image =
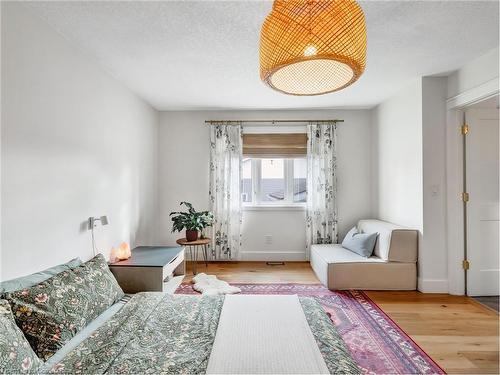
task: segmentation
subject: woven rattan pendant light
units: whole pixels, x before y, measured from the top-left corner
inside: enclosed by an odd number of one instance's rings
[[[275,0],[273,6],[262,27],[260,45],[260,74],[262,81],[274,89],[291,95],[318,95],[340,90],[354,83],[364,71],[366,59],[366,31],[364,15],[360,6],[354,0]]]

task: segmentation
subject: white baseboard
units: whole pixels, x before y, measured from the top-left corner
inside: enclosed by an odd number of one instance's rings
[[[446,279],[423,279],[419,277],[418,280],[418,289],[420,292],[427,293],[448,293],[448,280]]]
[[[257,252],[240,252],[240,260],[243,261],[306,261],[305,252],[261,252],[263,251]]]

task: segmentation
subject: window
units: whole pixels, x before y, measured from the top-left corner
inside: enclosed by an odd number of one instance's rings
[[[242,164],[242,183],[241,187],[242,201],[243,203],[247,203],[252,202],[252,160],[249,158],[244,158]]]
[[[293,161],[293,202],[306,202],[307,184],[307,162],[305,158],[294,158]]]
[[[261,202],[274,202],[278,201],[283,202],[286,197],[286,190],[285,169],[286,159],[260,159],[260,177],[257,182],[260,182],[259,197]]]
[[[242,200],[244,204],[265,205],[287,205],[300,204],[306,202],[306,191],[307,187],[306,180],[306,161],[305,157],[298,157],[294,158],[244,158],[242,169]]]
[[[250,133],[243,133],[243,160],[241,185],[242,197],[243,204],[249,206],[303,205],[306,200],[307,164],[306,160],[307,150],[307,134],[299,132],[289,133]]]

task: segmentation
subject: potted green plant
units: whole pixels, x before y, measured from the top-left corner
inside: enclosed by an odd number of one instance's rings
[[[210,211],[203,211],[197,212],[191,203],[187,202],[181,202],[180,205],[185,205],[189,211],[173,212],[170,213],[171,219],[173,221],[172,232],[180,232],[185,229],[186,240],[190,242],[198,240],[198,235],[201,230],[212,225],[214,217]]]

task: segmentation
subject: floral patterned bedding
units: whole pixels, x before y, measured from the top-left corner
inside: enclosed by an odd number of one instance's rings
[[[36,372],[43,362],[36,356],[23,334],[17,327],[8,301],[0,299],[0,325],[1,329],[0,340],[0,374],[26,374]]]
[[[124,307],[60,361],[42,370],[43,373],[91,373],[95,374],[108,373],[158,374],[162,373],[183,374],[202,374],[206,371],[217,329],[218,323],[224,300],[224,296],[200,296],[172,295],[160,293],[138,293]],[[311,329],[330,372],[335,373],[359,373],[359,369],[350,356],[343,342],[319,304],[313,298],[301,297],[300,301]]]
[[[81,330],[104,311],[121,299],[124,294],[108,267],[107,263],[102,254],[99,254],[92,259],[85,263],[73,268],[67,269],[35,285],[18,290],[4,293],[1,297],[9,301],[17,324],[23,332],[34,351],[42,360],[47,360]]]

